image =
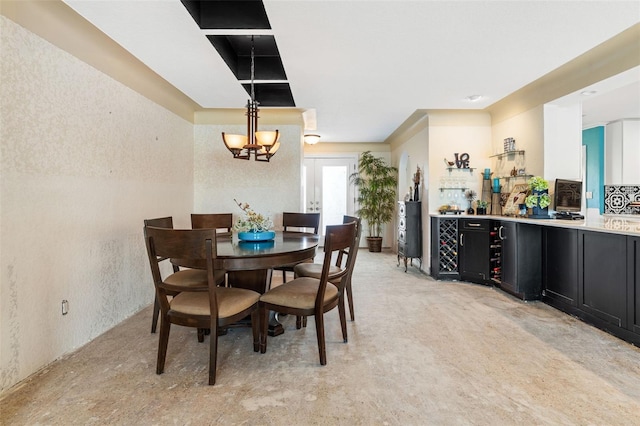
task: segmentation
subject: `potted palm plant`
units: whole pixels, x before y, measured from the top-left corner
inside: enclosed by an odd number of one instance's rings
[[[358,170],[350,175],[350,181],[360,190],[357,199],[359,206],[357,213],[368,225],[368,232],[367,243],[370,252],[380,252],[382,245],[382,226],[392,220],[394,214],[396,201],[396,189],[398,184],[397,175],[397,168],[389,165],[381,158],[373,156],[370,151],[364,151],[361,156],[358,163]]]

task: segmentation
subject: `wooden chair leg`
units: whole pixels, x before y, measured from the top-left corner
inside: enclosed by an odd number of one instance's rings
[[[218,333],[212,333],[210,337],[210,342],[209,377],[209,385],[214,385],[216,380],[216,373],[217,355]]]
[[[320,363],[322,365],[326,365],[327,361],[326,360],[326,349],[325,345],[324,324],[323,313],[316,313],[315,318],[317,338],[318,344]]]
[[[154,296],[153,316],[152,319],[151,333],[156,333],[157,326],[158,320],[160,313],[160,307],[156,296]]]
[[[268,310],[264,306],[260,306],[258,310],[259,310],[259,315],[260,331],[259,335],[260,343],[260,352],[264,354],[267,348],[267,335],[268,331],[269,315]]]
[[[160,328],[160,333],[158,347],[158,353],[156,373],[158,374],[162,374],[164,370],[165,361],[166,357],[168,342],[170,331],[170,327],[171,325],[167,318],[163,316],[161,319]]]
[[[355,321],[355,316],[353,300],[352,292],[351,279],[349,279],[346,286],[346,290],[349,308],[351,321]]]
[[[197,336],[198,342],[202,343],[204,341],[205,329],[203,328],[198,328],[197,331]]]
[[[339,301],[338,306],[339,315],[342,332],[343,340],[344,343],[347,343],[348,339],[347,335],[346,318],[346,310],[344,300],[344,294],[343,294]]]
[[[303,317],[298,315],[297,317],[296,315],[296,329],[301,329],[302,325]]]

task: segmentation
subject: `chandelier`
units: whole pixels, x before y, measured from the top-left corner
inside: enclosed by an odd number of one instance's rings
[[[222,138],[225,145],[229,151],[233,154],[233,158],[249,160],[253,154],[255,161],[264,161],[269,162],[270,158],[276,153],[280,146],[278,130],[272,131],[258,131],[258,107],[259,103],[255,100],[254,79],[254,58],[255,54],[254,49],[254,36],[251,36],[251,99],[249,99],[246,106],[247,110],[245,114],[247,118],[247,135],[226,134],[222,131]]]

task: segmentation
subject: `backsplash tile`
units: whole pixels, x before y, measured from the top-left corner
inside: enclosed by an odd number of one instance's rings
[[[604,214],[640,214],[640,208],[631,206],[631,202],[640,202],[640,185],[605,185],[604,204]]]

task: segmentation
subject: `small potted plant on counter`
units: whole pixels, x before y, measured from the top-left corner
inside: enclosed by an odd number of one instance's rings
[[[483,200],[478,200],[476,203],[476,214],[479,215],[485,215],[487,212],[488,202]]]
[[[528,217],[533,218],[545,219],[550,217],[548,214],[548,207],[551,201],[548,192],[549,184],[548,186],[548,181],[539,176],[533,176],[528,182],[530,194],[526,197],[525,202],[526,206],[532,209],[532,214]]]

